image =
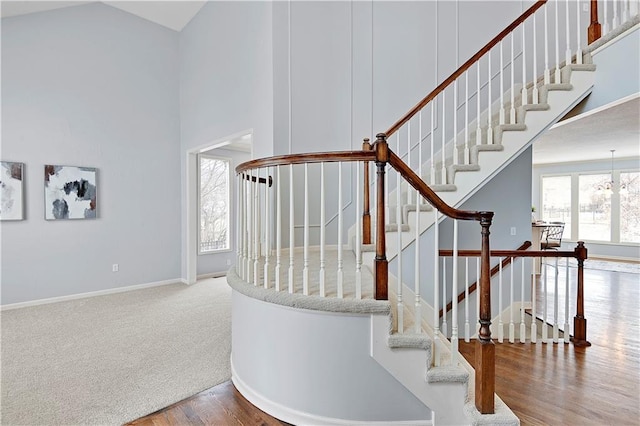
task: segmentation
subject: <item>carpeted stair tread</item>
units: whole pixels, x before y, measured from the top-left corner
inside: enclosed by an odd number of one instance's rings
[[[467,383],[469,379],[469,372],[460,366],[447,366],[431,367],[426,374],[426,381],[429,383],[453,382],[458,383]]]
[[[396,223],[393,223],[385,225],[385,232],[397,232],[398,230],[398,226],[400,226]],[[400,231],[403,232],[409,232],[410,228],[408,224],[401,224],[400,227]]]
[[[416,204],[405,204],[402,208],[402,213],[404,222],[408,224],[408,214],[411,212],[416,212],[418,208],[417,208]],[[427,204],[420,204],[419,206],[420,212],[428,212],[433,211],[433,207],[431,205]]]
[[[472,426],[480,426],[484,425],[491,426],[520,426],[520,421],[500,398],[496,396],[494,407],[494,414],[482,414],[476,409],[473,395],[469,395],[469,402],[464,406],[465,413]]]
[[[480,165],[476,164],[467,164],[469,165],[457,164],[459,165],[455,165],[449,166],[449,169],[456,172],[461,171],[479,171],[480,169]]]
[[[388,341],[388,346],[391,348],[417,348],[426,350],[431,351],[432,340],[428,335],[424,334],[402,334],[394,333],[389,336]]]
[[[500,144],[483,144],[479,145],[476,145],[471,147],[471,149],[472,155],[474,150],[480,152],[484,151],[488,152],[497,151],[502,151],[504,150],[504,146]]]
[[[434,185],[430,185],[431,189],[436,192],[453,192],[457,190],[457,186],[453,184],[432,184]]]

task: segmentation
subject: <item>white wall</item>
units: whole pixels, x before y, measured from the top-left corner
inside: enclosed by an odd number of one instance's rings
[[[186,151],[199,147],[205,147],[213,142],[246,130],[253,130],[253,158],[270,156],[273,152],[273,116],[271,22],[271,2],[254,2],[216,1],[207,3],[180,34],[180,134],[181,188],[186,188]],[[185,246],[186,230],[186,192],[182,189],[182,245]],[[186,256],[182,256],[182,276],[186,277]]]
[[[102,290],[179,278],[180,206],[180,187],[178,91],[178,35],[174,32],[100,3],[96,3],[51,11],[2,19],[2,159],[26,163],[26,221],[1,223],[2,240],[1,281],[3,304]],[[45,164],[88,166],[98,168],[97,220],[44,221],[43,170]],[[119,273],[112,273],[113,263],[119,263]]]
[[[343,424],[353,423],[429,420],[432,412],[370,356],[372,332],[370,315],[357,315],[297,309],[257,300],[234,291],[232,319],[232,365],[234,382],[241,380],[252,394],[246,396],[251,402],[284,420],[296,424],[329,424],[321,418],[341,419]],[[424,351],[425,372],[428,352]]]

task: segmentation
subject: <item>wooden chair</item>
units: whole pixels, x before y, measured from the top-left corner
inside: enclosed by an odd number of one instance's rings
[[[541,250],[555,250],[561,247],[561,243],[565,224],[562,222],[550,222],[549,226],[544,229],[542,233],[542,238],[540,244]]]

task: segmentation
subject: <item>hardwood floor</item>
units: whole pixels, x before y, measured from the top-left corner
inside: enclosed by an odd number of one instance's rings
[[[157,426],[180,425],[214,425],[218,426],[225,425],[234,426],[238,425],[249,426],[255,425],[272,426],[289,425],[268,415],[251,404],[236,390],[230,380],[219,385],[204,391],[161,410],[127,424],[131,426]]]
[[[593,346],[586,348],[576,348],[571,344],[514,343],[496,345],[496,392],[520,419],[522,425],[602,425],[631,426],[640,424],[640,275],[605,271],[585,270],[585,316],[588,322],[587,337]],[[242,397],[229,381],[129,424],[134,425],[287,425],[254,407]],[[468,344],[461,340],[460,351],[473,366],[474,360],[473,342]],[[573,300],[571,311],[574,316],[575,304]]]

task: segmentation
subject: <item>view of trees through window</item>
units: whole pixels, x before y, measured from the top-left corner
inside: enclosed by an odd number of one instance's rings
[[[561,222],[565,223],[563,238],[571,239],[571,176],[553,176],[543,178],[543,189],[542,218],[548,222]]]
[[[640,172],[628,172],[626,173],[620,173],[620,238],[621,242],[640,242]]]
[[[599,241],[618,243],[640,243],[640,172],[619,171],[614,173],[580,174],[542,177],[542,219],[549,222],[556,221],[565,223],[564,235],[567,239],[571,238],[572,220],[578,222],[573,231],[578,233],[574,240]],[[572,200],[578,200],[577,206],[572,205]]]
[[[607,182],[611,181],[611,174],[595,174],[593,175],[579,175],[579,239],[584,240],[611,241],[611,191],[605,190]]]
[[[229,179],[229,161],[212,157],[200,156],[200,228],[199,251],[203,253],[218,250],[229,249],[229,206],[230,202]]]

